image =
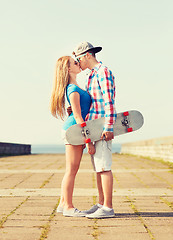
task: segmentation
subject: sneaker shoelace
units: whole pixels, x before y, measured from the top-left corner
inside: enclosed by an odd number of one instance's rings
[[[76,207],[74,211],[75,212],[80,213],[82,211],[79,211]]]

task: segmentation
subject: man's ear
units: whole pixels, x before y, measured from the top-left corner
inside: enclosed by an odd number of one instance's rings
[[[92,55],[88,52],[87,53],[86,55],[88,56],[86,57],[90,59]]]

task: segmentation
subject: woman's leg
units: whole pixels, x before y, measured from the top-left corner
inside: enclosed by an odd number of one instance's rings
[[[66,145],[66,171],[64,177],[62,181],[62,186],[61,184],[62,189],[61,196],[61,200],[60,204],[62,204],[65,209],[67,209],[74,208],[72,201],[73,192],[75,179],[77,172],[79,168],[83,152],[83,146],[81,145],[77,146],[71,145]]]

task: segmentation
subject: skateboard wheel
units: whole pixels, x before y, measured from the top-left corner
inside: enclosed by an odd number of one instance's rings
[[[132,132],[133,130],[133,128],[127,128],[127,132]]]
[[[86,126],[86,122],[82,122],[84,123],[81,123],[81,127],[85,127]]]
[[[90,143],[91,141],[90,137],[89,139],[87,139],[86,138],[85,143]]]
[[[124,112],[123,115],[125,116],[129,116],[129,112],[127,111],[128,112]]]

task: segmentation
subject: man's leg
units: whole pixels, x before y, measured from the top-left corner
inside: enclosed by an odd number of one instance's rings
[[[113,177],[111,169],[112,161],[112,150],[111,152],[112,146],[112,141],[107,141],[109,142],[103,141],[97,141],[95,145],[96,152],[94,156],[94,159],[95,169],[97,173],[97,184],[99,195],[99,204],[101,201],[101,204],[107,207],[112,208],[112,201],[113,181]]]
[[[104,171],[106,172],[101,172],[97,173],[97,185],[99,196],[99,204],[103,205],[107,207],[112,208],[112,200],[113,184],[113,178],[112,171]]]
[[[112,171],[107,171],[99,173],[101,174],[101,184],[102,182],[101,186],[103,191],[104,201],[103,205],[106,207],[111,208],[112,208],[112,200],[113,184],[113,178]]]
[[[99,201],[103,206],[98,208],[97,210],[92,213],[87,214],[86,217],[91,218],[108,218],[115,217],[115,215],[114,211],[112,207],[112,203],[113,183],[113,177],[111,169],[112,162],[111,141],[107,142],[103,141],[99,141],[95,144],[96,148],[96,152],[92,159],[94,169],[97,173],[97,184],[99,195]]]
[[[103,205],[104,203],[104,197],[102,185],[101,173],[99,173],[101,172],[97,173],[97,185],[99,196],[99,204]]]
[[[97,179],[99,180],[98,183],[98,189],[103,190],[101,191],[103,192],[99,191],[99,199],[102,198],[102,194],[103,194],[104,202],[103,207],[99,208],[94,212],[86,215],[87,218],[91,218],[92,219],[97,218],[95,219],[104,218],[110,218],[115,217],[115,215],[114,211],[112,207],[112,201],[113,183],[113,177],[111,169],[110,171],[107,171],[101,172],[98,174],[97,172],[97,176],[99,176]],[[100,177],[101,178],[101,182],[100,179]]]

